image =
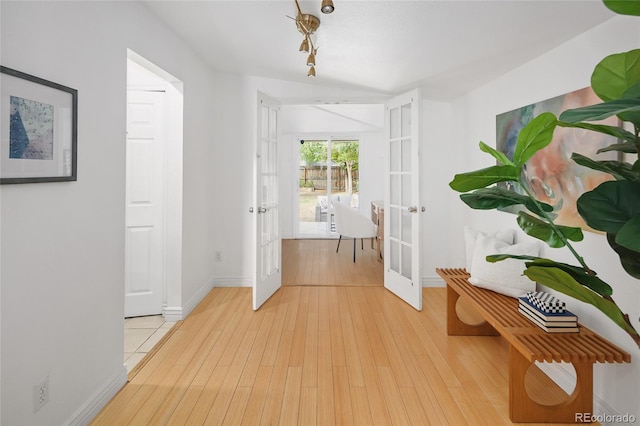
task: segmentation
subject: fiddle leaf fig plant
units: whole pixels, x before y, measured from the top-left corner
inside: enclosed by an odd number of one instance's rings
[[[552,206],[536,199],[526,177],[526,163],[538,152],[550,144],[556,127],[574,127],[613,136],[621,141],[597,152],[617,151],[629,157],[634,156],[633,162],[596,160],[577,153],[572,154],[572,160],[584,167],[610,174],[613,178],[582,194],[577,201],[577,211],[591,228],[605,233],[608,245],[616,252],[625,271],[634,278],[640,279],[640,161],[637,156],[640,151],[640,49],[606,56],[594,69],[591,80],[591,87],[602,102],[596,105],[564,111],[559,117],[547,112],[536,116],[520,131],[512,159],[481,141],[480,150],[492,156],[499,164],[482,169],[455,175],[449,185],[454,190],[462,193],[460,199],[472,209],[497,209],[514,206],[522,207],[517,217],[517,223],[524,232],[554,248],[567,247],[579,265],[571,265],[544,258],[503,254],[487,256],[487,261],[494,262],[509,258],[525,260],[524,274],[532,280],[571,297],[594,306],[626,332],[640,348],[640,336],[628,317],[613,300],[613,287],[598,277],[571,243],[583,240],[582,228],[557,225],[554,221],[556,215]],[[634,1],[604,0],[604,4],[617,13],[640,16],[640,2]],[[616,115],[620,122],[620,127],[593,123]],[[516,183],[522,190],[522,195],[496,184],[501,182]]]

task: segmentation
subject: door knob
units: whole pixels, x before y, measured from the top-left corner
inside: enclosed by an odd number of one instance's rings
[[[259,207],[258,209],[258,213],[260,214],[262,213],[266,213],[267,211],[267,209],[263,207]]]
[[[417,207],[413,206],[412,206],[408,208],[408,212],[413,213],[417,212]]]

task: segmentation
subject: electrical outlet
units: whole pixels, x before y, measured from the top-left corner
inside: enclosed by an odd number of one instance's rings
[[[216,251],[215,254],[215,261],[217,262],[221,262],[222,260],[222,255],[221,251]]]
[[[33,391],[34,399],[34,412],[38,411],[45,405],[49,402],[49,376],[46,376],[40,383],[34,386],[34,393]]]

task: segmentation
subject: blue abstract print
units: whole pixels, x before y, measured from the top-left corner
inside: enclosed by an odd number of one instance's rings
[[[53,160],[53,106],[35,101],[18,97],[10,96],[10,102],[11,106],[10,113],[10,135],[9,158],[16,159],[26,159],[49,160]]]

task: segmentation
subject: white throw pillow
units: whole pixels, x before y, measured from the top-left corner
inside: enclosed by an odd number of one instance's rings
[[[523,296],[528,292],[536,290],[536,283],[523,274],[525,267],[523,260],[511,259],[506,259],[498,262],[492,263],[486,261],[486,256],[494,254],[507,254],[539,256],[539,244],[535,241],[527,242],[511,245],[492,237],[480,235],[476,240],[469,281],[474,285],[516,298]]]
[[[466,267],[467,271],[471,271],[472,262],[477,238],[481,235],[486,236],[487,234],[465,225],[464,230],[465,245],[466,253],[465,252],[466,260]],[[506,229],[504,230],[499,230],[492,234],[490,236],[509,244],[513,244],[515,235],[515,229]]]

